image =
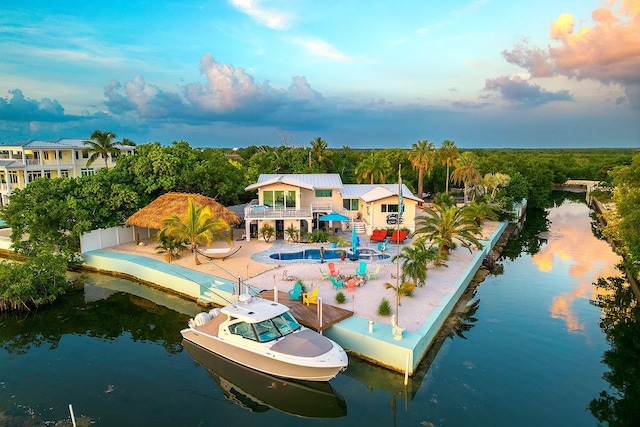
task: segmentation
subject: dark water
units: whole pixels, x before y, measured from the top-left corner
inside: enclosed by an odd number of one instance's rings
[[[291,383],[251,372],[183,346],[179,332],[191,315],[199,310],[195,305],[127,281],[87,274],[77,277],[85,289],[67,294],[59,304],[28,315],[0,315],[0,426],[54,424],[68,419],[71,403],[80,425],[121,426],[187,426],[320,425],[368,426],[375,425],[430,426],[561,426],[638,425],[640,362],[640,316],[636,297],[614,267],[619,260],[606,243],[594,237],[589,209],[579,201],[565,201],[545,214],[531,214],[519,238],[510,243],[500,261],[503,273],[489,278],[466,293],[467,305],[451,322],[406,389],[402,376],[351,357],[349,369],[326,385]]]

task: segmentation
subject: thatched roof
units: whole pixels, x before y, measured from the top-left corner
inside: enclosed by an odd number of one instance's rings
[[[154,201],[134,214],[126,221],[126,225],[131,225],[155,229],[160,229],[163,221],[169,216],[175,214],[182,218],[186,215],[188,207],[188,199],[192,198],[197,206],[209,206],[213,217],[223,219],[231,225],[240,223],[241,220],[239,216],[211,198],[197,194],[180,193],[170,192],[159,197]]]

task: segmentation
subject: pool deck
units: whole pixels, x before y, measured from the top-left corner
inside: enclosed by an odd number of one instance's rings
[[[484,259],[493,248],[507,226],[507,221],[499,224],[488,239],[483,241],[483,248],[475,252],[471,261],[453,286],[453,291],[448,293],[438,301],[433,301],[431,313],[417,332],[405,331],[399,334],[392,326],[378,323],[372,324],[370,320],[356,315],[345,318],[324,330],[324,334],[338,343],[348,351],[374,363],[396,371],[412,375],[437,336],[439,331],[480,267]],[[102,250],[94,250],[84,253],[86,267],[100,271],[109,272],[146,283],[152,286],[195,300],[204,305],[210,304],[225,305],[231,300],[236,300],[240,285],[238,281],[226,279],[139,255]],[[273,263],[275,260],[268,258],[270,253],[274,253],[273,249],[257,253],[251,256],[257,262]]]

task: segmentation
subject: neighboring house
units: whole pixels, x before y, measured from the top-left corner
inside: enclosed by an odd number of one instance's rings
[[[0,206],[6,205],[13,189],[22,189],[35,178],[42,177],[54,178],[59,177],[76,177],[95,174],[95,170],[105,167],[104,159],[100,158],[93,162],[89,168],[86,164],[90,154],[82,139],[63,138],[48,141],[38,140],[32,140],[20,142],[0,144]],[[123,155],[133,153],[136,147],[123,145],[120,149]],[[109,157],[108,166],[113,167],[116,160]]]
[[[246,240],[259,237],[258,230],[264,226],[273,226],[276,231],[276,238],[284,238],[285,230],[291,226],[295,229],[308,233],[316,229],[345,229],[353,224],[360,231],[369,234],[376,228],[394,228],[397,224],[399,205],[398,184],[343,184],[339,174],[262,174],[256,183],[246,187],[246,191],[257,191],[258,199],[247,206],[244,213]],[[401,226],[411,231],[415,230],[415,217],[422,212],[417,209],[422,200],[412,194],[406,186],[402,184],[402,194],[404,202],[404,213],[401,217]],[[348,222],[329,222],[319,221],[320,217],[331,212],[337,212],[349,218]]]

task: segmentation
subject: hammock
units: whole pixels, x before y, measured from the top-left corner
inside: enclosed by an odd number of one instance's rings
[[[237,247],[217,248],[208,248],[204,250],[196,249],[197,253],[207,258],[212,259],[219,259],[224,260],[229,257],[233,255],[240,250],[242,246]]]

